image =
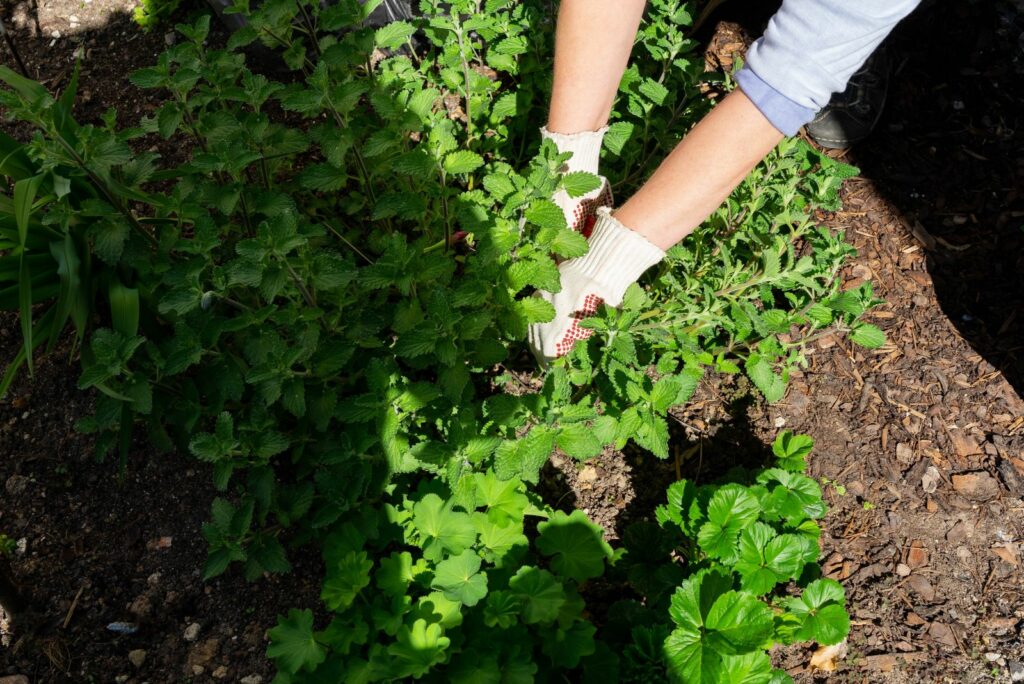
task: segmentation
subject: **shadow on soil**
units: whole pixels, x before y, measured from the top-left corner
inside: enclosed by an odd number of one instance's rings
[[[1005,376],[1020,396],[1024,393],[1024,186],[1024,12],[1008,2],[983,3],[938,3],[920,10],[898,27],[891,39],[897,71],[892,78],[887,108],[874,135],[851,150],[854,161],[904,217],[927,252],[929,271],[942,309],[972,347]]]

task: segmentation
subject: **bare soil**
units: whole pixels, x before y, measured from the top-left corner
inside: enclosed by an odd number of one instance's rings
[[[1024,21],[1019,3],[997,2],[928,5],[900,26],[891,41],[898,66],[885,115],[870,140],[838,154],[863,168],[844,188],[844,211],[820,215],[821,223],[844,231],[860,253],[842,275],[850,286],[869,278],[885,303],[872,316],[890,337],[886,348],[868,352],[831,337],[819,340],[783,402],[766,407],[742,379],[709,378],[692,403],[676,415],[675,457],[663,462],[635,451],[609,453],[583,466],[558,459],[546,475],[555,503],[581,507],[613,534],[650,511],[677,475],[709,480],[733,462],[763,463],[772,437],[783,428],[811,434],[817,442],[811,473],[824,483],[832,509],[824,524],[825,573],[845,584],[854,623],[845,655],[832,673],[810,668],[811,648],[780,649],[775,659],[801,682],[997,682],[1024,681],[1024,337],[1024,87]],[[293,574],[249,584],[234,574],[204,585],[198,578],[205,552],[200,530],[214,496],[207,471],[179,455],[157,453],[137,443],[122,482],[115,463],[94,461],[92,439],[74,432],[74,421],[89,412],[91,397],[75,390],[76,366],[66,345],[40,363],[35,379],[23,378],[0,405],[0,532],[25,542],[10,564],[20,587],[38,601],[45,619],[41,640],[0,648],[0,675],[25,675],[30,683],[91,682],[269,681],[272,671],[263,655],[266,630],[287,607],[316,604],[317,558],[299,557]],[[131,88],[126,75],[153,62],[166,44],[165,30],[143,35],[128,18],[134,3],[109,0],[24,0],[4,8],[23,58],[52,91],[65,86],[77,50],[84,56],[78,119],[91,122],[112,105],[128,125],[160,105],[154,95]],[[20,344],[15,317],[0,314],[0,364],[12,358]],[[755,36],[761,31],[751,9],[738,2],[725,8]],[[126,635],[107,628],[118,621],[137,631]],[[128,660],[139,649],[147,654],[139,666]],[[23,138],[29,131],[4,123],[6,129]]]

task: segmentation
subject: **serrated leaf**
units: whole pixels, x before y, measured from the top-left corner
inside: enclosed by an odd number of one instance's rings
[[[570,197],[575,198],[581,197],[600,188],[603,180],[597,175],[587,172],[579,171],[569,173],[563,176],[561,180],[562,186]]]
[[[406,43],[411,37],[415,31],[415,27],[409,23],[404,21],[395,21],[379,28],[374,35],[374,42],[377,47],[388,49],[394,49],[399,47]]]
[[[786,603],[787,609],[801,619],[801,626],[796,635],[799,640],[814,640],[823,645],[839,643],[848,635],[850,624],[849,617],[844,607],[845,595],[842,585],[831,579],[819,579],[810,583],[800,597],[789,599]]]
[[[448,155],[445,159],[443,164],[446,172],[455,175],[471,173],[482,166],[484,162],[482,157],[478,154],[474,152],[466,150],[458,150]]]
[[[886,335],[881,329],[874,325],[865,323],[862,323],[853,328],[850,338],[855,344],[871,349],[875,349],[884,346],[886,342]]]

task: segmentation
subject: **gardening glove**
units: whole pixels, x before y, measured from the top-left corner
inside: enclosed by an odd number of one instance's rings
[[[584,256],[565,261],[559,267],[562,290],[557,293],[541,291],[536,294],[552,304],[556,314],[550,322],[529,325],[528,343],[539,363],[546,367],[551,361],[568,353],[576,342],[589,338],[593,331],[579,326],[582,320],[593,315],[602,303],[618,307],[628,286],[633,283],[649,268],[664,259],[665,253],[642,236],[626,227],[612,216],[610,207],[598,208],[595,226],[589,241],[589,251]]]
[[[560,153],[571,152],[573,156],[567,161],[562,169],[563,173],[584,172],[598,175],[601,145],[608,127],[599,130],[572,134],[553,133],[545,127],[541,129],[542,139],[553,141]],[[611,189],[607,179],[601,176],[601,183],[598,188],[580,197],[571,198],[564,188],[559,188],[552,197],[552,201],[563,211],[567,226],[589,238],[593,229],[598,207],[612,207],[613,201]]]

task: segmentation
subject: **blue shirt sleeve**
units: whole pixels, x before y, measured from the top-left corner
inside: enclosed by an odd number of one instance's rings
[[[843,90],[852,74],[863,64],[899,21],[912,11],[922,0],[786,0],[770,21],[764,35],[748,49],[745,67],[736,76],[739,86],[776,128],[787,135],[792,135],[826,105],[833,93]]]

